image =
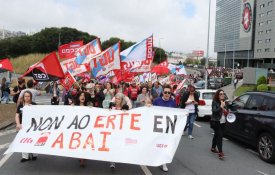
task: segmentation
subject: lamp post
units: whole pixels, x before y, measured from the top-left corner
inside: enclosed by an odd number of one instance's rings
[[[208,23],[208,29],[207,44],[207,50],[206,54],[205,67],[205,89],[207,89],[208,83],[208,77],[207,73],[208,75],[207,69],[208,65],[209,51],[209,44],[210,28],[210,14],[211,4],[211,0],[209,0],[209,8]]]
[[[159,38],[159,46],[160,54],[159,63],[161,63],[161,39],[165,39],[163,38]]]

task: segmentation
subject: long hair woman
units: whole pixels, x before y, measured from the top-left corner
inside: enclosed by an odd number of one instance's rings
[[[184,129],[184,131],[188,128],[188,138],[190,139],[194,139],[193,135],[192,137],[193,129],[193,125],[195,121],[196,117],[198,113],[198,107],[199,97],[195,90],[195,87],[191,85],[188,85],[188,91],[183,94],[181,101],[181,108],[184,108],[188,110],[189,111],[189,115],[188,116],[186,125]],[[184,132],[182,133],[184,134]]]
[[[115,96],[115,102],[110,102],[109,109],[116,110],[129,110],[129,106],[127,104],[125,99],[125,95],[122,93],[117,93]],[[110,168],[114,169],[115,167],[115,162],[110,162]]]
[[[23,94],[23,98],[22,102],[17,106],[16,116],[15,114],[16,129],[18,130],[22,129],[22,110],[24,106],[32,105],[36,105],[36,103],[32,102],[32,93],[29,91],[25,91]],[[37,158],[37,154],[31,153],[22,153],[22,157],[21,162],[25,162],[29,160],[36,160]]]
[[[223,145],[223,135],[226,121],[226,117],[228,113],[227,107],[225,101],[225,94],[223,90],[219,89],[220,90],[217,90],[213,98],[212,105],[212,115],[210,123],[211,128],[214,130],[214,134],[212,142],[211,152],[216,153],[218,153],[219,158],[222,159],[224,158],[224,155],[222,147]],[[218,150],[216,148],[217,146]]]
[[[86,92],[82,91],[80,91],[76,96],[74,104],[76,106],[87,106],[88,104],[88,98]],[[87,160],[83,159],[78,160],[80,161],[80,166],[84,168],[86,165],[86,161]]]

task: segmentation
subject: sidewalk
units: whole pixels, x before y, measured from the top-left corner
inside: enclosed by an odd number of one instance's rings
[[[227,95],[227,96],[229,99],[231,101],[235,99],[234,95],[235,87],[234,89],[234,85],[232,82],[231,84],[221,88],[221,89],[225,90],[224,91]],[[237,85],[236,88],[240,87],[243,83],[243,80],[239,80]]]

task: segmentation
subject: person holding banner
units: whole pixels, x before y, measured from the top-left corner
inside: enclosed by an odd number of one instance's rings
[[[186,125],[184,131],[188,128],[188,138],[190,139],[194,139],[194,137],[192,135],[193,129],[193,125],[195,121],[196,117],[198,113],[198,109],[199,97],[195,90],[195,87],[190,84],[189,86],[188,84],[188,91],[184,93],[181,99],[181,108],[185,108],[185,109],[189,110],[189,113]],[[184,135],[184,132],[183,133]]]
[[[114,110],[129,110],[129,106],[127,104],[125,99],[125,95],[122,93],[117,93],[115,96],[115,102],[110,102],[109,107],[109,109]],[[110,168],[114,169],[115,167],[115,162],[110,162]]]
[[[165,85],[163,86],[162,97],[160,97],[156,98],[153,102],[153,106],[161,106],[166,107],[177,108],[177,106],[175,100],[171,98],[171,91],[172,89],[170,85]],[[164,172],[168,172],[168,168],[166,164],[164,164],[162,165],[162,169]]]
[[[225,94],[223,90],[219,89],[220,90],[217,90],[213,98],[212,105],[212,114],[210,123],[210,127],[214,130],[214,135],[212,141],[212,143],[211,152],[216,153],[218,153],[219,159],[223,159],[224,158],[224,154],[222,149],[223,143],[223,136],[226,120],[226,115],[228,114],[228,110],[227,106],[225,102]],[[216,147],[218,147],[218,150],[216,150]]]
[[[18,130],[22,129],[22,109],[24,106],[31,105],[36,105],[36,103],[32,102],[32,93],[29,91],[25,91],[23,94],[22,103],[19,104],[17,108],[16,115],[15,114],[16,129]],[[21,161],[22,163],[31,160],[36,160],[37,158],[37,154],[29,153],[22,153],[22,157]]]
[[[87,106],[88,104],[88,99],[86,93],[84,91],[80,91],[76,96],[76,97],[75,101],[73,105],[78,106]],[[84,159],[80,159],[80,166],[84,168],[86,165],[86,160]]]

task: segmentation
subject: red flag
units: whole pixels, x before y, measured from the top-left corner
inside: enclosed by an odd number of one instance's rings
[[[73,41],[75,42],[70,42],[70,43],[59,46],[58,51],[59,57],[62,58],[67,59],[74,58],[75,56],[76,51],[82,46],[83,46],[83,41]]]
[[[151,72],[155,72],[157,75],[168,74],[170,73],[170,70],[166,67],[160,66],[156,65],[158,66],[154,66],[151,71]]]
[[[57,56],[55,52],[52,52],[44,58],[39,62],[29,67],[29,69],[20,77],[29,76],[33,76],[34,80],[39,81],[56,81],[56,80],[64,78],[64,73],[58,60]]]
[[[12,65],[8,58],[6,58],[1,60],[0,61],[0,74],[2,72],[9,71],[13,72],[14,70]]]
[[[61,85],[68,91],[73,85],[76,81],[74,77],[68,72],[65,74],[65,78],[60,80]]]
[[[117,70],[113,70],[113,71],[115,75],[111,80],[112,83],[116,84],[121,81],[127,82],[131,82],[134,79],[135,73],[127,72],[129,71]]]

